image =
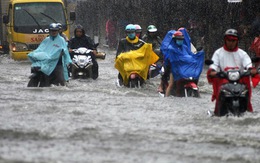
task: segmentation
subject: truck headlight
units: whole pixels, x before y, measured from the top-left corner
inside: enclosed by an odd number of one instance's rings
[[[13,42],[12,45],[12,51],[16,52],[23,51],[27,51],[28,49],[27,45],[23,43],[15,42]]]

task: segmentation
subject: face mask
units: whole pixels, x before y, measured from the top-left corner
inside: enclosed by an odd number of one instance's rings
[[[176,40],[176,44],[180,46],[184,45],[183,44],[183,40]]]
[[[129,33],[128,36],[130,39],[134,39],[136,35],[134,34],[136,33]]]

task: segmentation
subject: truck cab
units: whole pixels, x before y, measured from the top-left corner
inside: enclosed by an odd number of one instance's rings
[[[36,49],[45,37],[47,37],[49,32],[49,24],[54,23],[61,23],[63,27],[64,32],[69,39],[69,29],[68,20],[64,4],[62,0],[10,0],[8,7],[8,14],[3,17],[3,22],[6,26],[6,33],[7,41],[9,45],[9,53],[11,57],[15,60],[22,60],[27,59],[27,54],[32,51]]]

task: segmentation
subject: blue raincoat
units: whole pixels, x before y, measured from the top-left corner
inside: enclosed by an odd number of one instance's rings
[[[67,42],[59,35],[54,38],[49,36],[44,39],[41,43],[37,49],[28,54],[29,59],[32,63],[31,67],[41,67],[41,71],[45,74],[49,76],[52,73],[56,66],[59,60],[61,53],[63,53],[62,58],[62,62],[64,75],[64,79],[67,81],[69,79],[67,65],[72,62],[69,54],[67,46]]]
[[[183,33],[184,37],[184,41],[182,46],[180,47],[176,44],[172,38],[172,36],[176,31],[172,30],[167,33],[163,41],[161,46],[161,50],[164,55],[165,66],[171,65],[171,71],[173,75],[175,81],[182,79],[189,78],[191,77],[195,79],[199,79],[199,77],[203,69],[204,61],[204,51],[201,51],[195,54],[191,52],[191,45],[190,38],[188,34],[185,29],[183,30],[179,30]]]

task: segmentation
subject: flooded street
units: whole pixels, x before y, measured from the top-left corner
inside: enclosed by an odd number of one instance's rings
[[[260,162],[260,115],[256,113],[249,113],[239,118],[231,117],[227,118],[211,117],[207,116],[207,110],[213,110],[214,105],[211,101],[211,87],[207,82],[203,71],[199,84],[202,98],[181,98],[175,97],[161,98],[156,91],[159,81],[159,77],[149,80],[143,89],[118,88],[115,84],[118,72],[114,67],[114,55],[107,51],[107,56],[105,60],[98,60],[99,66],[99,78],[95,81],[91,79],[70,80],[68,87],[31,88],[27,88],[28,78],[30,74],[30,61],[16,61],[9,59],[7,55],[0,55],[0,87],[1,91],[0,98],[0,162],[7,163],[173,163],[185,162],[204,163],[226,162],[231,163]],[[253,90],[252,103],[255,111],[259,112],[260,106],[260,86]]]

